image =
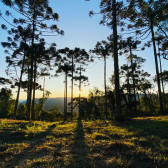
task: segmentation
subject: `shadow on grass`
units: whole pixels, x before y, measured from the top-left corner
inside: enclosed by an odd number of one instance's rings
[[[85,143],[85,133],[84,133],[82,121],[78,120],[77,123],[76,135],[75,136],[74,141],[71,152],[73,156],[73,160],[72,158],[70,165],[67,166],[67,168],[72,168],[72,167],[76,168],[89,167],[87,161],[86,163],[87,148],[88,148]]]
[[[140,137],[141,136],[152,136],[152,135],[158,138],[165,139],[167,139],[168,141],[168,136],[167,132],[168,128],[168,121],[157,120],[153,120],[149,118],[150,119],[138,119],[130,120],[122,122],[116,122],[112,123],[119,127],[127,129],[130,132],[134,132],[134,136]]]
[[[125,129],[128,131],[128,135],[125,135],[124,138],[134,143],[136,147],[136,150],[133,150],[131,154],[127,154],[124,156],[132,156],[132,158],[136,158],[136,161],[140,163],[139,165],[141,166],[156,167],[166,167],[168,164],[167,158],[168,146],[168,136],[167,132],[168,128],[168,121],[165,121],[161,118],[157,120],[153,120],[152,118],[148,118],[144,119],[140,118],[141,119],[134,119],[121,122],[116,122],[115,120],[112,124],[120,128]]]
[[[21,163],[26,161],[29,154],[32,153],[32,157],[28,159],[34,159],[32,158],[37,154],[41,155],[33,150],[38,147],[45,142],[46,137],[51,134],[52,130],[58,125],[54,124],[50,126],[49,126],[47,130],[43,132],[35,133],[27,133],[21,130],[19,131],[15,129],[16,130],[7,130],[0,132],[1,142],[0,147],[0,167],[6,167],[10,168],[11,167],[20,166]],[[10,157],[9,161],[3,166],[1,164],[7,157]],[[22,123],[22,128],[26,128],[26,125],[31,123]],[[42,153],[46,153],[46,151],[42,151],[44,152],[39,152]],[[23,145],[27,144],[27,146],[26,147]]]
[[[18,126],[16,129],[3,129],[0,133],[1,141],[1,145],[7,144],[8,143],[13,144],[17,143],[21,143],[25,141],[34,141],[40,138],[40,139],[48,135],[56,126],[56,124],[54,124],[48,127],[49,128],[45,131],[38,132],[34,133],[30,131],[30,132],[26,133],[28,132],[21,130],[26,128],[26,125],[32,126],[29,124],[31,123],[26,123],[24,124],[22,124],[18,127],[23,129],[18,130],[18,128],[17,130]],[[32,122],[31,124],[33,125]]]

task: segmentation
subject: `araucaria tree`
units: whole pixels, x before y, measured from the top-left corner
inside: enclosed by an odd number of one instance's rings
[[[66,121],[67,117],[67,80],[69,73],[71,70],[71,66],[68,65],[68,63],[64,63],[63,65],[59,65],[57,70],[56,73],[56,74],[60,73],[64,73],[65,75],[65,79],[64,83],[65,81],[65,85],[64,90],[65,88],[64,93],[64,121]]]
[[[99,59],[102,58],[104,59],[104,83],[105,99],[105,111],[106,119],[108,118],[107,105],[107,94],[106,79],[106,61],[107,57],[111,55],[113,52],[113,45],[112,47],[111,43],[104,41],[100,41],[102,42],[97,42],[97,43],[94,49],[90,51],[92,52],[90,53],[93,53],[97,55]]]
[[[32,32],[31,35],[31,51],[30,78],[29,96],[28,97],[27,107],[28,119],[30,119],[31,115],[30,116],[31,108],[31,101],[33,85],[33,76],[34,58],[33,60],[34,54],[34,49],[35,37],[37,40],[40,36],[44,36],[44,32],[45,34],[46,32],[48,37],[48,33],[52,33],[63,34],[64,32],[57,27],[58,26],[54,24],[50,26],[49,27],[46,23],[46,21],[52,20],[54,21],[58,21],[59,16],[56,12],[55,14],[52,9],[49,5],[49,0],[14,0],[12,1],[5,0],[1,1],[6,5],[9,6],[21,14],[23,18],[21,19],[14,19],[14,23],[19,24],[27,24],[31,25]],[[45,29],[45,31],[42,31],[42,29]]]
[[[6,72],[8,73],[9,70],[11,66],[16,70],[17,65],[18,66],[21,66],[20,77],[19,76],[19,81],[16,80],[18,79],[15,79],[15,82],[18,82],[18,87],[17,95],[15,104],[14,113],[14,119],[16,119],[17,110],[18,106],[20,91],[21,86],[22,78],[24,71],[25,62],[27,54],[29,50],[29,47],[27,43],[30,40],[31,36],[30,37],[31,31],[30,26],[24,29],[23,27],[19,26],[18,25],[18,29],[12,29],[8,31],[8,34],[12,35],[13,37],[14,38],[8,37],[8,42],[1,42],[2,46],[8,48],[8,49],[13,51],[13,53],[9,56],[6,57],[6,61],[8,64],[8,68]],[[1,27],[6,30],[7,30],[7,27],[4,25]],[[17,42],[19,42],[19,46],[18,47]],[[10,53],[8,50],[8,54]]]
[[[154,56],[156,72],[158,89],[160,104],[160,113],[163,114],[163,105],[162,100],[160,83],[159,72],[157,56],[155,40],[155,35],[154,33],[155,27],[161,28],[160,25],[160,23],[165,21],[166,20],[167,12],[168,12],[166,8],[167,5],[166,0],[160,1],[146,1],[142,0],[142,1],[129,0],[129,5],[127,13],[128,17],[129,17],[132,24],[128,25],[128,28],[137,28],[136,33],[140,35],[139,37],[145,37],[151,34],[153,46]]]
[[[78,75],[74,76],[74,80],[77,81],[79,81],[78,88],[79,86],[79,100],[78,98],[79,106],[79,121],[81,118],[81,93],[82,89],[81,91],[82,82],[84,85],[85,86],[89,84],[88,81],[88,77],[87,77],[83,75],[82,76],[82,71],[85,71],[84,65],[85,66],[89,65],[86,63],[90,62],[94,61],[93,60],[86,51],[85,49],[76,48],[75,51],[75,71],[77,74]]]
[[[117,2],[115,1],[117,0],[102,0],[100,3],[100,8],[101,8],[100,12],[103,16],[103,18],[100,22],[100,24],[106,25],[113,30],[113,49],[114,63],[114,67],[115,91],[115,95],[116,117],[114,117],[118,120],[122,120],[123,118],[123,117],[121,109],[120,92],[119,74],[118,55],[118,46],[117,48],[118,42],[117,25],[118,25],[122,26],[123,24],[122,19],[126,16],[122,14],[126,11],[125,5],[124,7],[123,1]],[[92,10],[90,13],[90,17],[92,15],[94,15],[94,13]]]
[[[135,66],[137,66],[137,62],[142,62],[143,64],[144,60],[144,59],[141,58],[136,56],[133,54],[133,50],[136,50],[137,49],[137,45],[141,43],[139,40],[133,40],[133,38],[132,37],[128,37],[127,40],[121,40],[120,43],[121,47],[124,51],[124,53],[129,53],[129,55],[127,59],[131,63],[130,68],[131,68],[131,72],[128,74],[131,74],[132,80],[133,89],[133,93],[134,101],[136,101],[135,83],[135,79],[136,75],[135,72],[137,67]],[[130,87],[129,78],[128,76],[128,83],[129,87]],[[134,109],[135,111],[135,113],[137,113],[136,110],[136,104]],[[129,97],[130,95],[130,89],[129,90]],[[130,101],[130,96],[129,99]],[[129,69],[128,70],[129,72]]]

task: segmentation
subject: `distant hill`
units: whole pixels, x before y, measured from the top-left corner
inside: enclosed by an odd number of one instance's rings
[[[60,110],[60,112],[64,112],[64,98],[62,97],[58,98],[60,97],[56,98],[48,98],[45,103],[44,108],[44,110],[49,110],[54,107],[57,106]],[[23,103],[21,104],[26,104],[26,100],[25,99],[21,99],[20,101],[19,99],[19,104]],[[70,101],[71,103],[71,99],[69,96],[67,99],[68,104]],[[139,94],[139,98],[140,97],[144,96],[144,94]],[[74,110],[74,111],[78,111],[78,110],[77,106]],[[138,99],[138,97],[136,94],[136,98]],[[38,102],[38,99],[35,100]],[[69,110],[70,109],[66,110],[69,111]]]
[[[49,110],[54,107],[57,106],[60,110],[60,112],[64,112],[64,98],[62,97],[60,98],[48,98],[45,103],[44,108],[44,110]],[[24,104],[25,105],[26,104],[26,100],[22,99],[23,100],[19,100],[19,104]],[[67,99],[68,104],[70,101],[71,103],[71,99],[69,96]],[[38,99],[35,100],[38,102]],[[76,112],[78,109],[75,109]]]

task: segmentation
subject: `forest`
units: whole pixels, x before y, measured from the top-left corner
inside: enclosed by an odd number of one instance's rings
[[[1,29],[1,34],[5,34],[7,41],[1,41],[1,45],[4,50],[4,55],[7,66],[5,70],[6,77],[0,75],[0,82],[1,85],[0,94],[0,167],[62,167],[123,167],[128,168],[135,167],[139,168],[144,167],[158,168],[168,166],[168,137],[167,133],[168,123],[168,95],[167,91],[168,75],[168,70],[162,68],[162,64],[168,60],[168,0],[129,0],[125,1],[111,0],[100,0],[99,11],[88,11],[88,16],[93,20],[96,15],[101,15],[100,26],[104,26],[111,30],[111,34],[104,40],[95,42],[95,46],[89,50],[78,47],[73,48],[66,47],[62,48],[58,48],[56,42],[47,41],[48,37],[67,36],[65,31],[59,28],[59,14],[55,13],[55,9],[51,7],[48,0],[1,0],[0,5],[9,9],[4,13],[0,11]],[[64,94],[63,113],[58,106],[53,107],[48,110],[44,110],[45,102],[50,98],[51,92],[47,89],[46,82],[46,78],[56,78],[62,74],[64,77],[63,86]],[[95,86],[89,93],[87,98],[81,95],[82,89],[90,84],[89,77],[85,75],[87,67],[96,61],[102,61],[104,65],[103,74],[105,78],[98,80],[103,81],[103,91]],[[155,65],[155,75],[153,78],[150,73],[144,70],[143,67],[148,57],[144,57],[145,52],[148,48],[152,48],[152,54]],[[112,59],[114,68],[110,78],[107,80],[107,65],[109,57]],[[21,91],[26,92],[26,104],[19,103]],[[126,56],[126,62],[120,66],[119,62],[119,56]],[[74,96],[74,87],[78,87],[78,96]],[[41,91],[42,97],[37,97],[37,91]],[[13,90],[17,90],[16,98],[13,97]],[[12,10],[16,12],[18,17],[16,17],[12,14]],[[70,100],[68,94],[69,89],[71,93]],[[68,79],[72,82],[69,88]],[[12,18],[13,22],[10,22],[7,18]],[[139,57],[138,52],[143,53]]]

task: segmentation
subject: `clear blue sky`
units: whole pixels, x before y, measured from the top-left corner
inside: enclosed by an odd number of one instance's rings
[[[93,49],[97,41],[106,40],[107,36],[109,36],[113,31],[105,26],[99,25],[99,21],[101,20],[102,15],[96,15],[90,18],[88,14],[91,9],[96,12],[100,11],[99,4],[101,0],[93,0],[89,1],[79,0],[60,0],[56,1],[54,0],[50,0],[50,5],[53,9],[53,11],[58,13],[60,17],[59,22],[55,22],[60,29],[64,30],[65,34],[64,36],[49,37],[45,38],[48,43],[56,42],[57,46],[57,49],[68,47],[72,49],[76,47],[85,48],[88,52],[90,48]],[[103,68],[103,61],[95,60],[95,62],[89,65],[84,75],[89,77],[90,86],[84,87],[82,89],[82,96],[87,96],[89,92],[89,89],[91,89],[95,86],[102,90],[103,90],[103,73],[104,75]],[[64,76],[60,77],[54,78],[49,79],[47,76],[46,83],[46,89],[52,93],[50,97],[64,97]],[[155,66],[153,52],[152,47],[142,52],[137,52],[136,54],[146,59],[143,69],[154,76],[155,74]],[[7,64],[5,63],[5,59],[6,53],[5,55],[4,50],[0,45],[0,55],[1,59],[0,64],[0,72],[2,77],[8,77],[5,75],[5,71]],[[111,56],[107,63],[107,82],[113,71],[114,64]],[[5,11],[10,9],[0,3],[0,9],[2,14],[8,21],[12,22],[12,20],[4,15]],[[6,41],[7,34],[4,30],[0,30],[0,34],[1,38],[0,42]],[[124,55],[119,57],[119,64],[121,65],[127,62]],[[168,61],[163,60],[163,70],[167,70]],[[27,95],[23,92],[21,92],[20,99],[25,99]],[[78,96],[78,89],[75,85],[74,92],[74,96]],[[5,24],[10,27],[1,17],[0,24]],[[15,17],[21,17],[18,14],[11,10],[11,11]],[[38,91],[35,97],[41,97],[42,93]],[[68,96],[70,96],[71,90],[69,86],[68,88]],[[71,84],[69,79],[68,82],[68,86],[72,85]],[[44,82],[40,79],[39,83],[41,84]],[[16,96],[15,91],[13,89],[14,97]],[[53,24],[52,22],[49,23]]]

